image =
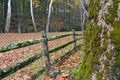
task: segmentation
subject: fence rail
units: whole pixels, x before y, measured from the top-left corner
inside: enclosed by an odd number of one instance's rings
[[[43,56],[44,56],[44,53],[39,53],[21,62],[15,64],[11,66],[1,69],[0,70],[0,79],[4,78],[5,77],[14,72],[15,72],[20,69],[25,67],[35,61],[39,59]],[[8,46],[5,47],[1,49],[0,48],[0,52],[8,51],[14,49],[23,47],[35,44],[42,42],[44,42],[45,39],[43,38],[39,39],[33,40],[29,40],[24,43],[24,42],[13,43],[9,45],[7,45],[11,47],[7,48],[6,47]],[[64,44],[53,49],[48,51],[48,53],[52,53],[66,47],[67,46],[81,39],[80,37],[79,39],[75,39],[66,43],[67,44]],[[46,40],[50,41],[65,37],[72,35],[72,33],[68,34],[66,34],[58,36],[54,36],[50,38],[47,38]],[[57,59],[55,60],[51,63],[49,64],[54,64],[58,62],[60,60],[64,58],[62,57],[64,57],[69,54],[67,53],[61,56]],[[77,35],[75,36],[79,36],[82,34],[75,34],[74,32],[74,36]],[[43,70],[37,71],[41,73],[41,71],[44,71],[45,69],[46,68],[41,69]],[[16,45],[16,47],[12,47],[12,45]],[[70,51],[69,52],[69,53],[74,50],[74,48]],[[74,47],[77,47],[75,45],[74,43]],[[31,76],[33,77],[36,75]],[[19,43],[19,47],[18,45]]]
[[[44,39],[42,38],[38,38],[40,39],[30,40],[24,41],[12,43],[0,48],[0,53],[3,52],[5,52],[11,50],[20,48],[32,45],[40,43],[44,41]],[[48,38],[48,41],[52,41],[53,40],[58,39],[72,35],[72,33],[68,34],[64,34],[59,36],[55,36]],[[77,36],[83,35],[81,34],[74,34]]]

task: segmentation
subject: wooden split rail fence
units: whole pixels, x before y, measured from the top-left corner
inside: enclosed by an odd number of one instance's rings
[[[5,52],[11,50],[20,48],[28,46],[35,44],[41,43],[42,41],[43,45],[43,49],[44,51],[43,53],[39,53],[21,62],[19,62],[11,66],[1,69],[0,70],[0,80],[13,73],[20,69],[25,67],[33,62],[37,60],[43,56],[45,56],[45,61],[46,67],[42,68],[44,69],[37,70],[39,71],[35,74],[34,74],[31,76],[33,80],[35,79],[46,70],[46,72],[48,72],[50,68],[50,66],[55,64],[63,59],[67,56],[70,55],[71,52],[75,51],[78,46],[79,46],[81,45],[76,46],[76,41],[80,40],[81,38],[76,39],[76,36],[80,36],[83,34],[75,34],[75,30],[72,30],[72,33],[60,35],[61,36],[55,36],[48,38],[47,37],[45,31],[40,32],[42,33],[42,38],[38,39],[32,40],[23,41],[15,43],[12,43],[1,48],[0,49],[0,53],[3,52]],[[68,42],[67,43],[57,47],[51,50],[48,50],[48,41],[50,41],[58,39],[72,35],[73,39],[72,41]],[[49,54],[59,50],[66,47],[67,46],[71,44],[73,44],[73,49],[68,51],[68,52],[64,54],[50,63]]]

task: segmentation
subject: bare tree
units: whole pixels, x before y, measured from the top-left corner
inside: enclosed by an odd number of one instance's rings
[[[84,4],[83,0],[79,0],[84,11],[87,16],[88,16],[88,12],[85,7],[85,2]]]
[[[5,28],[5,32],[9,32],[10,23],[11,15],[11,0],[8,0],[8,5],[7,16]]]
[[[53,0],[51,0],[49,6],[48,18],[46,28],[46,32],[50,32],[49,31],[50,19],[52,6]]]
[[[32,0],[30,0],[30,8],[32,20],[34,28],[35,33],[37,30],[34,18],[33,9],[33,7],[32,2],[33,4]]]
[[[20,10],[20,6],[21,2],[19,1],[15,2],[17,3],[17,23],[18,29],[18,33],[21,33],[21,28],[20,17],[21,11]]]
[[[85,37],[85,29],[84,31],[85,26],[85,22],[86,18],[85,12],[81,10],[81,27],[84,35]]]

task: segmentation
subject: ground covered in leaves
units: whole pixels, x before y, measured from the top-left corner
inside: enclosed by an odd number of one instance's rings
[[[14,64],[30,57],[41,52],[42,52],[42,44],[40,43],[41,44],[37,44],[26,47],[21,48],[12,50],[6,52],[0,53],[0,69],[5,68]],[[45,66],[44,63],[44,57],[43,57],[38,60],[34,62],[26,67],[21,69],[7,77],[2,80],[31,80],[31,75],[32,75],[38,71],[38,70],[43,68]],[[0,47],[1,47],[10,43],[21,41],[32,39],[36,39],[41,37],[40,33],[25,33],[21,34],[13,33],[8,33],[6,34],[0,34]],[[67,77],[68,75],[68,74],[71,68],[78,66],[80,58],[79,57],[80,50],[76,52],[71,56],[65,59],[64,60],[64,61],[59,64],[53,67],[57,67],[60,68],[62,72],[61,75],[59,75],[57,80],[63,80],[62,79],[61,76],[62,77],[66,75]],[[52,41],[49,42],[49,50],[61,45],[67,43],[67,42],[72,40],[72,36],[68,36],[70,37],[66,37]],[[63,49],[58,51],[51,54],[50,55],[50,60],[52,61],[57,58],[64,53],[71,49],[72,49],[72,45],[70,45]],[[53,32],[55,33],[50,33],[49,32],[48,37],[55,36],[68,33],[69,32]],[[40,77],[35,80],[42,80],[43,78],[47,80],[51,80],[49,79],[51,78],[47,77],[40,76]],[[80,43],[78,42],[77,42],[78,44]],[[60,77],[61,78],[61,79],[59,79]]]
[[[74,79],[74,75],[70,75],[70,71],[74,68],[77,68],[80,63],[80,56],[81,50],[79,47],[78,50],[73,53],[71,53],[71,55],[62,60],[62,61],[53,67],[55,70],[55,68],[59,68],[61,71],[61,72],[58,76],[57,74],[56,80],[68,80],[73,77]],[[52,77],[51,79],[48,75],[47,77],[41,79],[44,80],[52,80]]]

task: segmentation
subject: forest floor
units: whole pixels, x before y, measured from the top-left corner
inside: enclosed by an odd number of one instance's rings
[[[41,52],[42,52],[42,47],[41,42],[40,44],[36,44],[31,46],[21,48],[12,50],[6,52],[0,53],[0,69],[7,67],[24,60],[32,56]],[[37,71],[40,69],[41,69],[45,66],[44,63],[44,57],[43,57],[38,60],[34,62],[26,67],[21,69],[7,77],[2,80],[31,80],[31,75],[32,75]],[[15,42],[27,40],[32,39],[37,39],[41,37],[41,34],[39,33],[24,33],[20,34],[14,33],[7,33],[5,34],[0,34],[0,47],[1,47],[8,44]],[[64,59],[64,61],[59,64],[54,66],[55,67],[61,68],[60,69],[62,73],[57,77],[58,79],[56,80],[62,80],[63,77],[68,76],[70,69],[79,65],[80,64],[78,60],[80,60],[79,55],[81,50],[79,49],[78,51],[74,53],[69,57]],[[52,41],[51,40],[48,44],[49,46],[49,50],[50,50],[56,47],[66,43],[67,42],[72,40],[72,36],[67,36],[69,37],[66,37]],[[63,49],[58,51],[51,54],[50,55],[50,60],[52,61],[72,48],[72,45],[68,46]],[[68,33],[70,32],[54,32],[52,33],[48,33],[47,37],[55,36]],[[36,79],[37,80],[50,80],[50,78],[48,77],[43,75]],[[82,41],[78,41],[77,44],[83,43],[82,42]],[[81,32],[76,32],[79,33],[81,34]]]
[[[72,75],[70,74],[73,69],[73,68],[77,68],[79,66],[80,62],[80,56],[81,50],[79,47],[78,50],[74,52],[69,56],[64,59],[59,63],[53,67],[53,69],[57,69],[55,68],[60,69],[61,73],[60,71],[60,74],[58,74],[55,80],[69,80],[71,77],[71,80],[72,80],[72,77],[73,79],[75,75]],[[54,80],[48,76],[44,76],[40,79],[37,80]]]

